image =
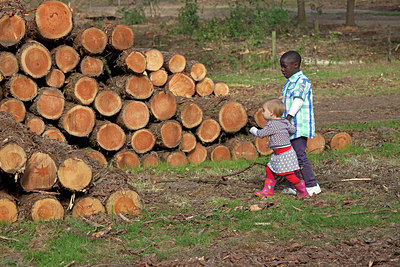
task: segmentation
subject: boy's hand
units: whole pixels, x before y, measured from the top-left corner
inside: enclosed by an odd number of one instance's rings
[[[257,136],[257,134],[258,128],[257,128],[253,126],[250,130],[250,133],[256,136]]]
[[[287,119],[290,123],[290,121],[293,117],[291,115],[287,115],[286,117],[286,121]]]

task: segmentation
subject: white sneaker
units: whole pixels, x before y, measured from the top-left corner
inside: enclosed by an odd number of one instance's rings
[[[297,190],[295,189],[293,189],[289,187],[285,188],[282,190],[283,195],[284,194],[291,195],[297,195]]]
[[[309,195],[310,196],[315,195],[313,194],[318,195],[320,192],[321,194],[321,189],[319,185],[317,184],[316,186],[310,187],[306,187],[306,189]]]

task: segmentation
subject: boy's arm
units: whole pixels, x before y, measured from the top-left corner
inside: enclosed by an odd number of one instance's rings
[[[290,108],[286,117],[286,119],[290,121],[297,113],[301,108],[304,102],[304,100],[302,98],[296,97],[293,102]]]

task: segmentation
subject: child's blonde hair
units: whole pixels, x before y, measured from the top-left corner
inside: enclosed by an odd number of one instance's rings
[[[284,114],[285,110],[285,106],[283,102],[280,99],[276,98],[269,98],[271,99],[267,99],[264,103],[263,106],[265,105],[267,106],[269,111],[271,111],[275,116],[280,117]]]

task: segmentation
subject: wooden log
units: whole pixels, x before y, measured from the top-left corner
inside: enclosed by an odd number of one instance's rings
[[[197,83],[195,87],[196,93],[200,96],[208,96],[212,94],[215,86],[213,80],[207,77],[204,78],[204,79]]]
[[[90,184],[92,180],[92,171],[90,166],[83,160],[79,158],[73,157],[68,157],[62,162],[58,168],[57,174],[59,183],[63,186],[62,187],[72,192],[77,192],[82,191],[87,188]]]
[[[13,97],[22,101],[30,101],[34,99],[37,95],[38,93],[38,87],[36,82],[30,78],[24,75],[20,74],[16,74],[11,77],[11,79],[6,83],[5,88],[7,91],[3,92],[5,93],[3,94],[7,96],[9,94]]]
[[[214,94],[217,96],[228,96],[230,91],[229,87],[226,83],[222,82],[214,82]]]
[[[79,74],[74,74],[68,78],[67,84],[64,88],[64,94],[67,100],[70,100],[78,104],[85,105],[90,105],[94,101],[99,89],[99,85],[96,79]]]
[[[346,148],[352,145],[352,138],[348,133],[344,132],[340,132],[333,135],[330,141],[330,147],[331,149],[336,151],[339,150]]]
[[[147,99],[152,95],[154,91],[154,87],[152,83],[148,77],[144,75],[136,75],[132,76],[129,76],[126,81],[125,91],[127,95],[134,99],[142,100]]]
[[[255,138],[254,144],[257,150],[260,154],[265,156],[273,153],[273,151],[272,149],[267,147],[268,145],[268,137],[260,138],[256,137],[258,138]]]
[[[89,56],[85,56],[82,60],[80,64],[80,72],[84,75],[91,77],[98,77],[103,74],[104,70],[104,63],[100,58]]]
[[[132,48],[122,51],[116,62],[117,66],[126,72],[126,73],[141,74],[146,70],[146,59],[145,55],[141,52]]]
[[[262,108],[258,108],[260,109],[257,109],[253,116],[253,118],[256,124],[259,128],[264,128],[265,124],[266,126],[267,120],[263,117],[262,112],[263,114],[263,110]]]
[[[9,223],[17,221],[18,216],[18,212],[17,208],[16,201],[12,196],[3,191],[0,191],[0,222],[4,223]]]
[[[150,130],[146,129],[141,129],[139,130],[134,132],[129,138],[130,145],[136,153],[142,154],[148,152],[152,150],[156,142],[156,139],[154,135]]]
[[[148,153],[143,155],[140,160],[143,166],[146,167],[153,167],[158,165],[159,163],[160,165],[160,159],[157,153],[158,152],[152,151]]]
[[[106,205],[106,209],[108,214],[117,214],[126,213],[132,215],[140,214],[142,207],[141,201],[139,195],[135,191],[131,190],[118,190],[110,195],[107,201]]]
[[[172,151],[168,152],[161,152],[160,155],[161,153],[160,157],[166,162],[173,167],[182,166],[186,165],[188,162],[187,156],[181,151]]]
[[[117,118],[117,124],[126,129],[131,130],[137,130],[146,127],[149,121],[150,117],[149,109],[145,103],[140,101],[136,101],[132,100],[133,101],[126,101],[123,105],[122,109]]]
[[[41,118],[30,113],[27,113],[25,121],[25,123],[30,131],[38,135],[41,135],[45,130],[46,125],[45,124],[42,118]]]
[[[61,117],[59,123],[59,128],[64,130],[72,136],[81,137],[85,137],[89,136],[93,129],[95,125],[95,113],[91,108],[86,106],[69,104]]]
[[[66,45],[60,45],[52,50],[51,53],[53,60],[53,61],[60,70],[65,73],[68,73],[75,69],[78,64],[80,60],[80,57],[78,53],[73,47]]]
[[[234,138],[230,140],[229,140],[227,144],[227,146],[230,150],[233,158],[236,159],[244,158],[248,160],[253,160],[257,158],[258,157],[258,153],[255,146],[254,145],[251,141],[241,138]]]
[[[223,130],[228,133],[235,133],[239,131],[241,129],[247,124],[248,118],[246,111],[242,104],[238,102],[234,101],[229,101],[223,105],[219,111],[219,115],[218,120]]]
[[[193,96],[195,93],[195,83],[192,78],[191,78],[187,75],[183,73],[178,73],[171,75],[167,83],[166,88],[172,92],[175,96],[180,96],[189,98]]]
[[[108,42],[108,37],[106,33],[102,30],[95,27],[90,27],[77,34],[77,35],[74,41],[74,48],[78,50],[78,49],[82,49],[81,55],[82,54],[97,55],[103,53]]]
[[[163,55],[159,50],[155,49],[148,49],[143,51],[146,59],[146,70],[151,71],[156,71],[160,69],[163,65],[164,63],[164,59]]]
[[[0,12],[0,45],[6,48],[19,44],[21,40],[22,40],[26,33],[26,26],[24,18],[21,14],[15,14],[13,11],[2,8]]]
[[[21,48],[17,51],[17,57],[21,70],[26,74],[34,78],[39,78],[43,77],[50,71],[52,64],[52,60],[51,55],[49,51],[45,46],[38,42],[32,40],[23,44]]]
[[[67,5],[60,1],[46,1],[41,3],[37,9],[36,8],[35,19],[36,27],[40,36],[46,40],[56,40],[65,37],[70,34],[73,28],[72,12]]]
[[[164,59],[164,65],[163,65],[167,71],[168,70],[171,73],[179,73],[184,71],[186,66],[186,59],[183,55],[179,54],[164,52],[162,52]]]
[[[205,119],[204,119],[196,131],[196,134],[199,140],[205,143],[210,143],[216,140],[219,136],[221,132],[221,128],[219,124],[216,120],[209,118]]]
[[[195,147],[192,151],[188,152],[187,157],[189,162],[193,164],[198,164],[204,162],[207,158],[207,151],[205,147],[199,143],[197,143]]]
[[[37,115],[39,115],[47,119],[52,120],[56,120],[60,118],[63,112],[65,104],[64,94],[59,90],[55,88],[48,87],[44,87],[39,90],[38,95],[30,108],[30,111]]]
[[[20,179],[20,183],[22,188],[27,192],[35,190],[48,190],[52,188],[55,184],[57,180],[57,167],[55,162],[48,154],[40,152],[36,152],[28,159],[25,170],[23,174]]]
[[[114,165],[118,168],[124,170],[135,168],[140,166],[140,161],[138,155],[132,150],[122,150],[115,154],[112,160],[112,165]]]
[[[17,144],[15,143],[9,143],[0,148],[0,167],[5,173],[12,174],[21,173],[24,171],[27,160],[27,156],[23,148]]]
[[[74,217],[78,217],[82,216],[87,217],[95,215],[99,213],[105,213],[105,208],[103,204],[101,203],[99,199],[89,196],[85,196],[80,198],[79,198],[74,205],[72,211],[72,216]]]
[[[326,141],[324,137],[321,133],[315,133],[315,137],[313,138],[308,138],[307,143],[307,150],[306,148],[307,153],[313,153],[318,154],[322,152],[325,149]]]
[[[167,120],[169,121],[164,121],[160,123],[157,123],[150,125],[149,129],[154,135],[156,139],[156,144],[161,147],[166,148],[174,148],[178,146],[180,144],[182,136],[182,128],[179,122],[178,122],[174,120]]]
[[[4,111],[12,115],[15,120],[15,121],[20,122],[24,121],[26,113],[26,110],[24,105],[23,102],[17,99],[13,98],[5,98],[7,99],[3,99],[0,103],[0,111]]]
[[[181,151],[185,152],[189,152],[195,149],[197,142],[196,138],[194,134],[190,132],[183,132],[181,142],[179,147]]]
[[[173,117],[176,113],[177,107],[177,103],[176,98],[171,92],[167,91],[161,91],[159,92],[154,94],[151,98],[149,102],[150,110],[153,115],[157,120],[162,121],[167,120]]]
[[[45,76],[46,83],[49,87],[60,88],[64,85],[65,79],[65,75],[61,70],[54,68],[52,68],[49,73]]]
[[[115,49],[120,51],[131,48],[133,46],[134,40],[134,33],[131,27],[130,27],[126,25],[120,24],[114,26],[108,27],[105,31],[108,37],[108,40],[111,47]]]
[[[209,147],[207,147],[207,150],[208,158],[212,161],[218,162],[223,161],[230,160],[231,158],[231,153],[228,147],[224,145],[218,144],[216,144]]]
[[[184,127],[190,129],[194,128],[201,124],[203,120],[203,110],[194,102],[188,102],[179,106],[183,106],[183,107],[179,109],[178,114],[177,116]]]
[[[90,158],[98,162],[99,163],[104,167],[106,167],[108,163],[106,158],[105,157],[100,151],[89,148],[84,149],[80,150]]]
[[[188,61],[185,70],[185,72],[189,73],[191,78],[195,81],[199,81],[203,80],[206,76],[207,72],[205,65],[197,61]]]
[[[122,106],[122,100],[120,96],[116,91],[102,88],[97,95],[94,101],[93,105],[96,111],[100,114],[107,117],[110,117],[115,115],[121,110]]]
[[[153,85],[157,87],[161,87],[165,85],[168,79],[168,73],[163,69],[159,69],[159,70],[152,72],[150,72],[149,77],[149,78]]]
[[[20,197],[20,210],[22,217],[31,219],[36,222],[41,221],[58,220],[64,218],[64,209],[62,205],[59,200],[55,197],[48,194],[32,193],[31,194],[27,194]]]
[[[58,128],[54,127],[49,127],[43,132],[42,136],[47,139],[52,140],[57,140],[61,142],[67,143],[65,136],[63,134]]]
[[[2,52],[0,52],[0,63],[1,61],[0,68],[0,73],[5,77],[10,77],[15,74],[18,73],[19,69],[18,61],[16,57],[13,53],[4,51]],[[1,41],[1,37],[0,38]]]
[[[116,124],[108,121],[98,121],[94,130],[90,138],[90,142],[93,146],[98,147],[104,150],[109,151],[117,151],[122,148],[125,143],[126,139],[126,135],[122,128]]]

